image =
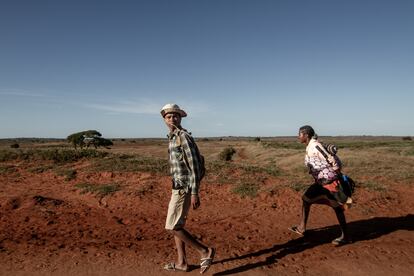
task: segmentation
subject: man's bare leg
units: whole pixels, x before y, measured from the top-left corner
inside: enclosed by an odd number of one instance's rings
[[[301,222],[298,226],[297,229],[302,233],[304,233],[306,231],[306,227],[310,211],[311,204],[310,204],[303,200],[302,211],[302,218]]]
[[[347,227],[345,215],[343,210],[339,207],[335,208],[334,209],[340,226],[341,231],[341,235],[339,238],[339,239],[348,241],[349,239],[347,231]]]
[[[204,258],[209,257],[213,249],[206,246],[202,244],[197,240],[189,233],[184,229],[182,228],[183,229],[173,230],[174,237],[176,241],[176,245],[178,244],[177,239],[184,243],[189,245],[196,249],[199,253],[201,258]],[[177,250],[179,250],[179,248],[177,245]],[[184,254],[185,255],[185,251],[182,251]],[[180,252],[177,253],[180,254]]]
[[[185,244],[181,239],[174,235],[174,238],[176,246],[178,256],[177,257],[177,261],[175,264],[175,266],[179,269],[183,270],[187,270],[188,266],[186,256],[185,248]]]

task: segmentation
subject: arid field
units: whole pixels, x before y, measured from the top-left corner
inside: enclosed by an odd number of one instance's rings
[[[353,243],[337,248],[330,242],[340,234],[334,212],[327,206],[313,205],[308,225],[308,235],[302,239],[287,229],[298,223],[301,210],[301,194],[312,181],[303,163],[305,147],[292,137],[266,138],[246,138],[226,137],[197,139],[200,150],[206,159],[207,174],[201,185],[201,209],[190,211],[187,229],[207,244],[216,247],[217,251],[214,263],[207,275],[414,275],[414,141],[409,137],[321,137],[322,141],[336,144],[339,149],[338,153],[344,164],[343,172],[353,178],[357,184],[353,207],[346,212]],[[4,140],[0,142],[0,275],[198,275],[200,259],[194,249],[188,248],[189,262],[192,266],[189,273],[166,272],[161,269],[164,264],[175,260],[175,252],[172,236],[163,229],[171,190],[167,167],[167,139],[114,139],[112,148],[75,150],[63,140],[30,139]],[[223,154],[232,148],[236,151],[229,161],[224,161]]]

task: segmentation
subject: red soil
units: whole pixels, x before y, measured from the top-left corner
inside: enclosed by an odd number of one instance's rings
[[[0,275],[167,275],[172,273],[162,271],[162,264],[176,259],[172,236],[163,229],[170,193],[170,181],[168,177],[160,177],[143,173],[91,173],[79,169],[76,180],[67,181],[50,171],[36,174],[28,172],[28,163],[10,163],[17,171],[0,175]],[[301,205],[300,193],[290,189],[281,189],[270,192],[263,191],[255,199],[243,198],[231,192],[231,185],[202,184],[201,208],[190,212],[187,228],[205,243],[217,248],[215,261],[207,274],[226,275],[233,274],[254,275],[290,275],[294,274],[317,275],[411,275],[414,268],[414,220],[413,209],[414,187],[406,185],[394,185],[384,192],[374,192],[359,188],[354,198],[356,203],[346,214],[354,243],[336,248],[330,243],[339,233],[334,212],[327,206],[313,206],[309,222],[309,236],[303,239],[288,231],[288,227],[298,223]],[[83,182],[102,183],[122,183],[122,190],[103,198],[91,193],[82,194],[74,185]],[[192,270],[186,275],[198,275],[199,258],[195,250],[188,248],[187,252]],[[279,179],[267,179],[265,185],[277,186]],[[75,165],[80,169],[87,164],[82,162]]]

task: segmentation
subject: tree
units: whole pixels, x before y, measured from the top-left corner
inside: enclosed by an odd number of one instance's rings
[[[107,147],[113,145],[112,141],[111,141],[107,139],[103,138],[101,133],[95,130],[86,130],[88,131],[83,131],[72,134],[67,137],[67,141],[72,144],[77,150],[78,145],[81,149],[86,146],[87,148],[91,145],[93,145],[96,149],[100,146]]]

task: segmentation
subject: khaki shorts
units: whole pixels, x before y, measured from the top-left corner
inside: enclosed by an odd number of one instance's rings
[[[184,227],[191,203],[191,193],[186,193],[182,190],[172,190],[171,200],[170,201],[167,214],[165,229],[170,230],[175,230]]]

